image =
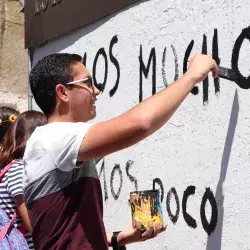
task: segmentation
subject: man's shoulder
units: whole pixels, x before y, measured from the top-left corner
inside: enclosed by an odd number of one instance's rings
[[[41,142],[45,139],[47,139],[43,137],[46,135],[47,125],[43,125],[45,126],[37,127],[28,140],[26,146],[26,152],[28,149],[32,149],[32,147],[33,145]]]
[[[52,122],[54,123],[50,123],[43,126],[38,127],[32,135],[32,137],[40,136],[44,137],[45,136],[49,136],[52,134],[62,134],[60,135],[67,134],[73,134],[79,132],[83,130],[87,130],[92,124],[88,124],[83,122]]]
[[[61,137],[65,136],[66,134],[70,134],[74,131],[79,127],[79,123],[59,122],[55,122],[53,123],[47,124],[43,126],[37,127],[33,133],[32,134],[28,141],[28,144],[34,144],[34,143],[38,144],[44,142],[52,141],[56,141]]]
[[[50,129],[47,124],[43,126],[37,127],[28,140],[26,146],[24,156],[23,158],[25,162],[33,156],[39,157],[37,156],[42,155],[45,153],[45,142],[54,138],[50,133]]]
[[[53,122],[37,128],[36,129],[31,136],[28,141],[26,147],[24,158],[26,160],[30,158],[34,159],[34,155],[40,156],[49,152],[49,154],[60,154],[65,148],[69,149],[74,142],[80,142],[85,135],[91,125],[81,122],[76,123],[70,122]]]

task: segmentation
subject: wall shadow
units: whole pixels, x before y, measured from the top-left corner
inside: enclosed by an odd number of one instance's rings
[[[224,217],[224,203],[223,184],[226,178],[227,171],[233,143],[234,138],[238,119],[239,109],[239,108],[238,92],[236,88],[235,92],[231,113],[228,129],[225,143],[221,162],[221,166],[220,177],[217,186],[215,196],[218,208],[218,220],[217,225],[215,230],[208,238],[207,243],[206,250],[219,250],[221,249],[222,241],[223,221]]]

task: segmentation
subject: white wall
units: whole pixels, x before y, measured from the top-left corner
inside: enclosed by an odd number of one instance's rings
[[[215,94],[214,81],[209,77],[208,101],[204,101],[203,92],[203,84],[199,85],[199,95],[190,94],[183,104],[167,124],[151,137],[136,145],[106,158],[100,179],[102,183],[104,196],[106,195],[104,220],[108,231],[121,229],[130,224],[131,218],[128,202],[129,192],[134,190],[137,184],[139,190],[152,188],[154,179],[159,178],[164,188],[163,208],[165,220],[168,224],[168,230],[162,235],[154,240],[129,246],[128,249],[205,249],[250,249],[249,215],[250,169],[250,114],[250,92],[237,86],[236,82],[220,79],[220,90]],[[143,61],[146,67],[152,47],[156,52],[156,90],[159,91],[164,88],[164,75],[168,84],[174,80],[176,67],[180,76],[183,72],[183,61],[186,50],[191,41],[195,40],[191,55],[202,51],[204,34],[207,38],[207,50],[209,55],[216,51],[216,45],[213,46],[213,39],[216,28],[218,33],[218,52],[221,65],[230,68],[233,48],[242,31],[250,25],[250,3],[246,0],[239,1],[227,0],[211,1],[152,0],[139,2],[133,6],[36,50],[34,57],[34,63],[47,54],[58,52],[69,52],[83,55],[87,52],[87,67],[92,73],[94,59],[98,50],[103,47],[107,55],[108,65],[107,83],[97,105],[98,117],[95,121],[105,120],[121,114],[139,102],[140,65],[139,58],[141,45]],[[208,201],[204,209],[209,224],[212,210],[218,209],[218,219],[214,213],[214,220],[210,229],[216,228],[209,237],[202,223],[206,220],[200,215],[202,198],[208,187],[217,201],[212,207]],[[171,220],[167,211],[166,202],[169,191],[173,186],[176,190],[179,202],[179,216],[175,225]],[[240,50],[238,63],[240,72],[245,76],[250,75],[250,51],[249,42],[246,38]],[[117,77],[117,68],[111,61],[109,53],[110,42],[115,35],[119,41],[112,46],[112,53],[119,63],[120,73],[119,87],[111,98],[109,92],[115,85]],[[142,73],[143,89],[143,99],[152,95],[152,64],[147,79]],[[104,59],[100,55],[96,68],[96,76],[99,83],[103,83],[105,67]],[[183,207],[196,221],[196,226],[190,227],[188,217],[183,211]],[[170,209],[174,215],[177,208],[173,194],[170,203]],[[187,204],[183,203],[183,194],[189,194]],[[162,64],[163,53],[166,46],[165,63]],[[102,160],[98,165],[98,171],[101,171]],[[118,163],[120,167],[121,178],[119,174],[119,167],[114,168]],[[161,187],[156,183],[155,188]]]

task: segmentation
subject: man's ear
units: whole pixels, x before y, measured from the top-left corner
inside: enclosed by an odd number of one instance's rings
[[[65,86],[61,84],[57,84],[56,87],[56,94],[57,98],[58,98],[63,102],[68,102],[68,93],[67,89],[68,90]]]

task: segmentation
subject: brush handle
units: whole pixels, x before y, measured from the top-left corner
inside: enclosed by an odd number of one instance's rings
[[[235,80],[239,79],[239,75],[234,70],[219,66],[218,69],[219,74],[218,75],[219,77],[232,81],[237,81]]]

